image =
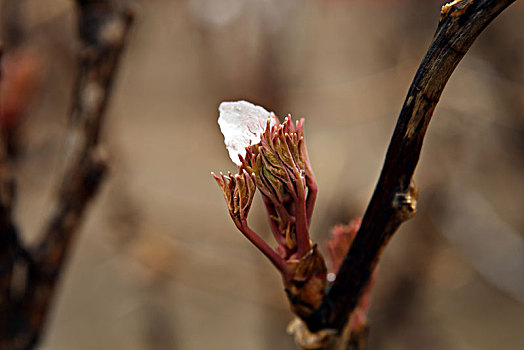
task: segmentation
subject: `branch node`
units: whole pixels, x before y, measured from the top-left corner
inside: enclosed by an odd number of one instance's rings
[[[411,180],[409,187],[407,191],[400,191],[395,193],[392,205],[395,210],[398,217],[400,221],[405,221],[411,218],[415,215],[416,211],[416,206],[417,202],[418,192],[413,180]]]

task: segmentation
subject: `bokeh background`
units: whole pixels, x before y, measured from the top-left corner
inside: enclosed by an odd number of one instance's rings
[[[234,171],[216,121],[220,101],[246,99],[284,116],[305,117],[307,145],[320,190],[311,233],[322,248],[332,226],[362,215],[374,188],[400,108],[414,73],[433,36],[443,1],[429,0],[147,0],[135,2],[138,17],[121,64],[107,116],[104,139],[111,162],[111,174],[89,212],[62,277],[40,349],[295,349],[292,338],[284,331],[292,318],[277,272],[234,227],[210,171]],[[430,125],[415,178],[420,192],[417,217],[403,225],[388,246],[380,264],[370,315],[371,328],[369,349],[523,349],[524,337],[524,4],[518,0],[481,35],[449,81]],[[24,65],[34,93],[17,130],[16,175],[20,184],[16,215],[27,242],[34,242],[48,214],[65,151],[64,134],[76,64],[76,27],[73,0],[4,0],[0,1],[1,33],[6,52],[5,63]],[[258,198],[250,218],[253,229],[270,240],[266,219]]]

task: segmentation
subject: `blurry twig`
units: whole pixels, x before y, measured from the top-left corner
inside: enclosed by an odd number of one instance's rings
[[[383,249],[401,223],[412,217],[415,213],[417,192],[412,179],[419,158],[424,136],[434,110],[447,81],[460,61],[481,31],[497,16],[515,0],[457,0],[443,6],[438,27],[432,43],[415,76],[403,106],[390,144],[379,180],[365,214],[359,231],[341,267],[336,280],[324,298],[321,306],[306,321],[310,330],[334,329],[340,332],[346,323],[349,316],[357,304]]]
[[[0,349],[28,349],[34,347],[40,337],[59,276],[72,241],[81,223],[87,205],[97,192],[106,172],[106,164],[99,146],[99,136],[118,63],[133,17],[128,8],[116,6],[111,0],[77,0],[80,47],[78,73],[75,85],[68,131],[68,155],[52,214],[36,247],[26,252],[20,242],[10,215],[14,190],[6,174],[6,162],[0,162],[0,260]],[[5,149],[0,151],[0,161],[4,159]]]

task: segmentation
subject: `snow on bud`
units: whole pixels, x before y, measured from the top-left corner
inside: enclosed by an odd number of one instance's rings
[[[268,119],[270,119],[270,126],[272,127],[277,123],[277,119],[274,115],[263,108],[246,101],[241,100],[233,102],[222,102],[219,107],[219,115],[218,122],[221,131],[224,136],[224,142],[229,153],[230,158],[236,164],[240,166],[241,162],[238,155],[245,157],[246,152],[245,148],[250,145],[259,143],[261,139],[260,135],[265,131]]]

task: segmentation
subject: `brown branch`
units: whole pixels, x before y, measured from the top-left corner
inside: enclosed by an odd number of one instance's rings
[[[9,305],[8,294],[9,296],[11,278],[12,274],[13,258],[16,248],[13,243],[17,242],[11,233],[11,222],[10,207],[6,198],[3,183],[4,183],[6,166],[5,161],[5,156],[3,146],[3,137],[0,140],[0,339],[8,326],[8,318],[2,315],[8,314]],[[3,48],[0,42],[0,84],[2,79],[2,64]],[[0,110],[2,107],[2,97],[0,94]],[[1,339],[0,341],[0,347],[2,347]],[[4,135],[0,132],[0,137]]]
[[[15,184],[9,172],[8,160],[5,140],[5,130],[0,126],[0,350],[8,347],[7,339],[9,338],[10,326],[10,312],[12,305],[11,295],[13,287],[12,283],[15,266],[23,253],[22,247],[19,241],[18,233],[12,217],[12,209],[15,197]],[[2,46],[0,43],[0,84],[2,77],[2,69],[1,60],[3,52]],[[3,103],[4,93],[0,97],[0,109],[3,108]]]
[[[79,223],[86,205],[96,192],[106,170],[106,166],[102,154],[98,148],[99,136],[118,63],[132,19],[130,11],[116,9],[110,1],[78,0],[79,16],[79,32],[82,45],[80,51],[79,64],[69,125],[66,166],[60,187],[56,207],[46,228],[41,241],[33,252],[35,262],[48,274],[57,273],[68,248],[70,239]]]
[[[96,194],[107,170],[107,166],[99,146],[99,137],[119,60],[131,25],[133,16],[127,8],[118,7],[110,0],[77,0],[80,47],[78,72],[75,85],[68,129],[67,158],[58,192],[57,200],[39,243],[28,254],[20,248],[15,229],[9,220],[10,206],[4,205],[4,176],[0,176],[0,226],[1,231],[0,244],[0,263],[4,266],[7,260],[8,273],[0,273],[1,298],[7,298],[6,313],[2,308],[0,339],[0,349],[30,349],[36,344],[40,336],[59,276],[72,243],[89,203]],[[13,280],[13,259],[21,255],[26,273],[23,289],[12,296]],[[5,166],[0,158],[0,175],[3,175]],[[0,299],[0,307],[3,307],[3,299]],[[8,260],[4,255],[14,257]],[[8,234],[14,237],[8,240]]]
[[[415,214],[416,200],[416,191],[412,178],[419,158],[424,136],[437,103],[446,84],[453,71],[479,34],[487,25],[515,0],[457,0],[442,7],[440,19],[436,33],[410,87],[389,146],[381,174],[357,235],[340,269],[336,280],[324,298],[322,304],[311,317],[306,320],[308,327],[313,331],[328,329],[342,330],[350,314],[358,302],[360,296],[373,271],[386,244],[400,225]]]

